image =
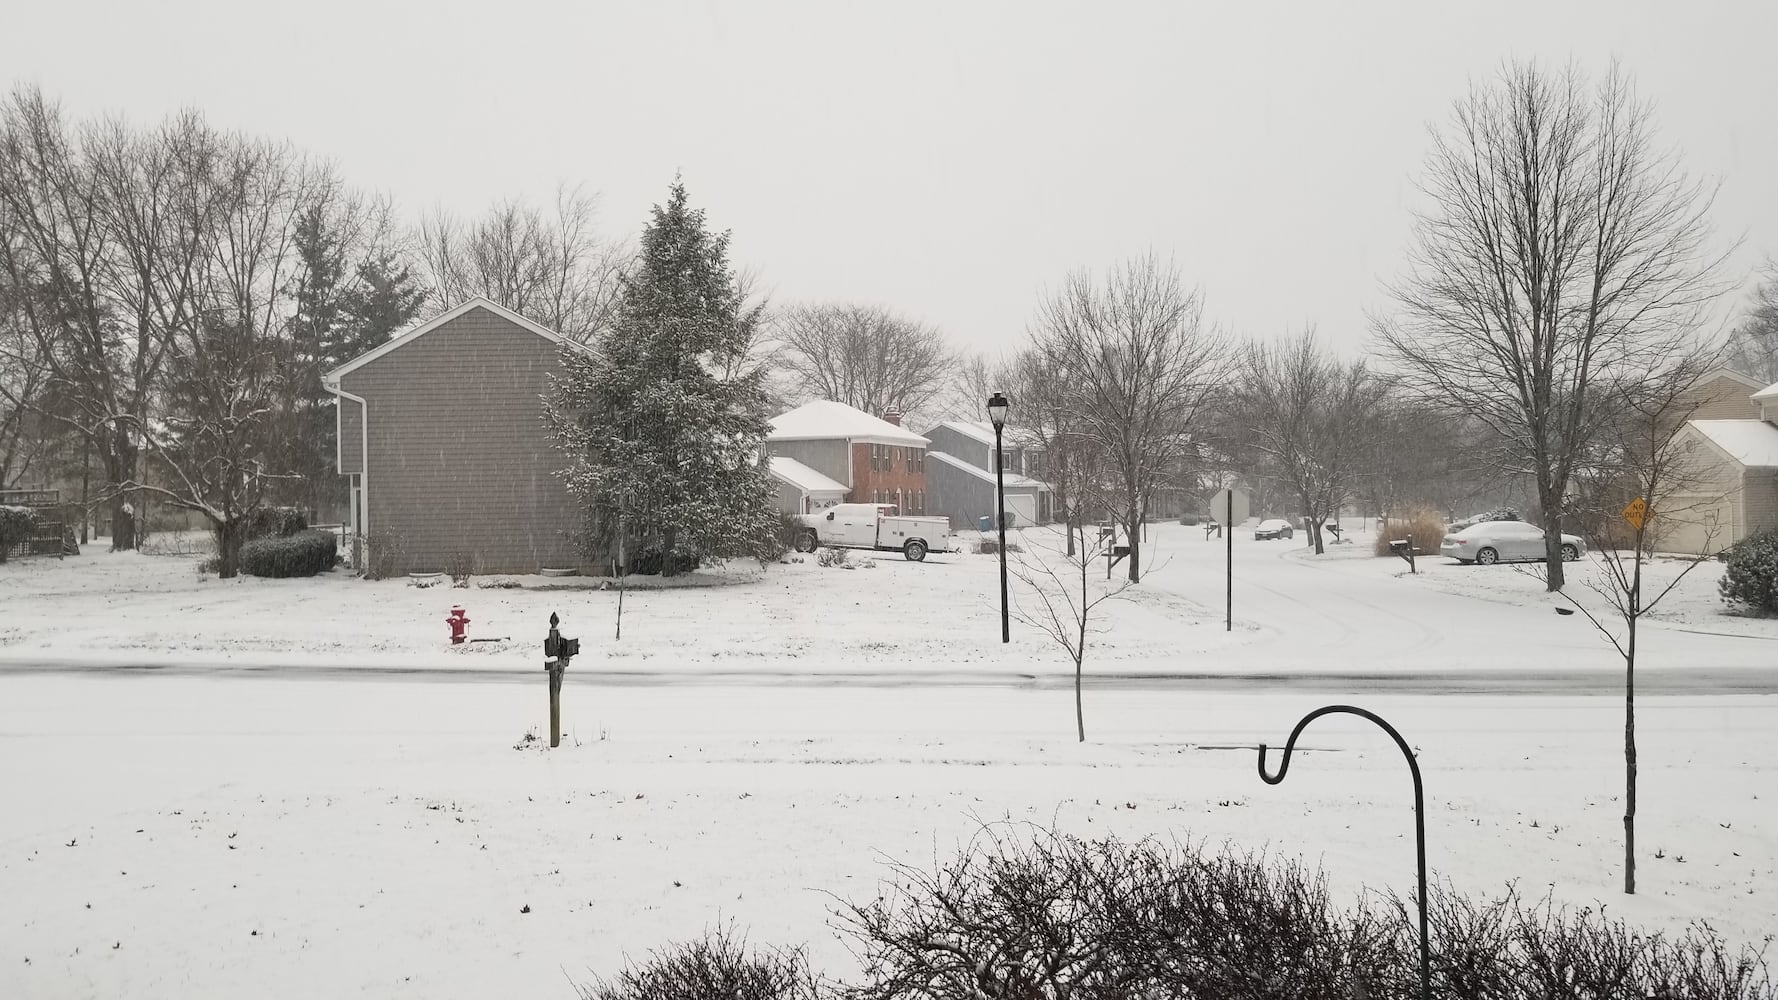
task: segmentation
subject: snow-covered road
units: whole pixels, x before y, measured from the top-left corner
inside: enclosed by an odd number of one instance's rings
[[[731,920],[764,943],[809,943],[822,966],[844,972],[850,957],[825,926],[835,898],[870,898],[889,858],[922,864],[947,855],[984,819],[1054,823],[1083,835],[1199,837],[1321,863],[1338,890],[1412,888],[1412,818],[1406,768],[1388,738],[1354,719],[1321,719],[1304,736],[1305,755],[1278,789],[1259,782],[1252,743],[1279,742],[1322,695],[1181,691],[1093,691],[1085,704],[1090,744],[1074,743],[1068,692],[956,687],[941,690],[692,686],[569,689],[564,695],[565,743],[558,752],[513,749],[546,715],[542,682],[472,684],[191,677],[27,675],[0,679],[0,997],[572,997],[570,981]],[[1370,696],[1354,700],[1393,721],[1417,749],[1426,781],[1430,865],[1465,890],[1496,893],[1507,881],[1657,927],[1704,916],[1731,938],[1753,941],[1768,930],[1778,883],[1778,797],[1770,793],[1778,750],[1778,697],[1649,698],[1642,709],[1642,894],[1618,894],[1622,703],[1616,699]]]

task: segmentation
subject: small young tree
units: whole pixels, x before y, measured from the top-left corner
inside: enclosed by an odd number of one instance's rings
[[[1624,892],[1635,893],[1635,829],[1638,765],[1635,731],[1635,685],[1638,648],[1638,625],[1711,553],[1718,526],[1706,522],[1700,547],[1688,555],[1678,573],[1650,596],[1645,591],[1644,566],[1667,522],[1708,516],[1722,497],[1709,495],[1698,473],[1699,465],[1684,432],[1691,411],[1686,394],[1712,367],[1715,357],[1701,352],[1681,359],[1648,380],[1615,384],[1608,403],[1615,418],[1603,427],[1588,476],[1595,481],[1590,492],[1596,505],[1611,508],[1597,511],[1589,546],[1603,578],[1587,586],[1604,600],[1604,608],[1596,612],[1564,593],[1564,599],[1588,619],[1622,657],[1625,668],[1625,726]]]
[[[616,553],[619,534],[660,548],[664,575],[679,572],[679,556],[718,559],[755,554],[776,525],[775,496],[760,446],[769,429],[769,401],[762,367],[737,362],[753,355],[763,305],[747,306],[728,265],[728,235],[706,232],[703,211],[690,209],[684,186],[675,182],[666,207],[657,206],[610,323],[589,350],[564,348],[564,375],[553,379],[547,406],[550,430],[568,459],[562,477],[582,508],[586,530],[583,543],[590,556],[606,560]]]
[[[1064,544],[1053,528],[1022,531],[1019,536],[1034,550],[1008,554],[1012,559],[1009,568],[1021,585],[1012,595],[1012,615],[1022,623],[1035,628],[1064,649],[1073,664],[1077,741],[1084,742],[1083,670],[1089,636],[1104,630],[1096,622],[1095,612],[1102,603],[1119,596],[1133,584],[1127,579],[1100,581],[1092,570],[1112,553],[1114,537],[1087,537],[1083,526],[1062,524],[1061,534],[1077,536]]]

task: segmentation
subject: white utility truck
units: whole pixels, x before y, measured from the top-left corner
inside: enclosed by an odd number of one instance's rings
[[[821,511],[796,516],[804,528],[795,538],[795,549],[810,553],[820,546],[899,551],[910,561],[923,561],[928,551],[947,552],[952,550],[953,542],[948,517],[901,516],[895,504],[857,503],[842,503]]]

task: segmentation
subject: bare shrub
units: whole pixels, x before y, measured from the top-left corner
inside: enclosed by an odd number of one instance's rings
[[[1685,998],[1689,1000],[1771,1000],[1778,995],[1761,949],[1733,948],[1706,923],[1696,923],[1677,936],[1644,932],[1590,907],[1574,909],[1558,906],[1549,898],[1528,903],[1511,888],[1502,898],[1481,902],[1458,894],[1448,886],[1438,884],[1429,894],[1429,924],[1434,994],[1458,1000],[1640,998]],[[1408,908],[1396,901],[1400,938],[1412,942]]]
[[[810,969],[804,951],[750,948],[745,939],[729,929],[719,929],[698,940],[671,945],[651,953],[646,961],[628,966],[613,979],[575,985],[582,1000],[813,1000],[824,995],[820,980]]]
[[[1405,517],[1392,517],[1379,525],[1373,552],[1378,556],[1391,556],[1390,541],[1409,539],[1416,554],[1436,554],[1446,533],[1445,519],[1439,512],[1429,509],[1416,509],[1408,512]]]
[[[817,555],[817,564],[822,567],[848,567],[849,550],[844,548],[827,547],[821,549]]]
[[[1198,847],[1147,840],[1127,845],[1114,839],[1086,841],[1049,830],[987,826],[964,854],[930,872],[901,865],[872,903],[847,907],[838,915],[864,965],[866,982],[853,992],[861,1000],[974,1000],[985,997],[1045,1000],[1147,997],[1213,997],[1226,1000],[1345,996],[1356,972],[1387,995],[1404,965],[1393,915],[1347,914],[1332,905],[1320,873],[1251,854],[1205,855]]]
[[[445,559],[444,570],[451,580],[454,587],[468,588],[471,577],[479,568],[479,557],[474,551],[457,550],[448,554]]]

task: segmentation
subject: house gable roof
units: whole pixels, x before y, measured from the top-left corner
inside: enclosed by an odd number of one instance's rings
[[[776,441],[841,439],[899,446],[925,447],[929,443],[928,439],[850,406],[833,401],[817,400],[795,408],[770,420],[772,428],[766,439]]]
[[[1762,401],[1778,400],[1778,383],[1775,383],[1754,393],[1750,398],[1756,401]]]
[[[341,377],[394,351],[476,309],[483,309],[524,329],[555,343],[580,346],[565,336],[540,325],[507,308],[480,296],[468,300],[397,336],[368,352],[326,373],[323,378],[324,382],[336,385]]]
[[[928,452],[926,457],[956,468],[971,474],[976,478],[991,484],[995,481],[994,473],[943,452]],[[1028,489],[1041,491],[1049,489],[1048,485],[1039,480],[1012,473],[1004,473],[1005,489]]]
[[[1689,420],[1687,425],[1729,459],[1745,467],[1778,467],[1778,427],[1758,419]]]
[[[1696,384],[1701,386],[1720,379],[1727,378],[1757,392],[1762,389],[1762,383],[1749,375],[1729,367],[1719,367],[1708,372],[1699,378]]]
[[[932,429],[948,428],[979,443],[991,446],[996,442],[992,425],[984,422],[950,419],[934,425]],[[1035,434],[1023,428],[1008,426],[1003,429],[1004,445],[1030,450],[1042,450],[1040,441]]]
[[[767,470],[774,476],[806,492],[813,493],[831,492],[842,494],[848,492],[848,487],[828,477],[816,470],[794,459],[782,456],[770,456]]]

